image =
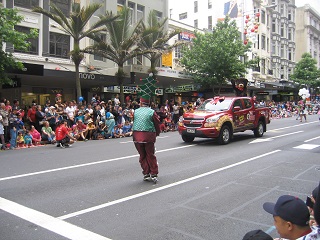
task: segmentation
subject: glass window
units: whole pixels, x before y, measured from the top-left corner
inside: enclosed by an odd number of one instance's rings
[[[145,7],[141,5],[137,5],[137,21],[140,21],[141,19],[144,20],[144,13]]]
[[[241,110],[242,108],[242,104],[240,99],[239,99],[235,101],[233,107],[237,107],[236,106],[240,107]]]
[[[266,37],[267,36],[263,35],[261,37],[261,49],[265,50],[266,48]]]
[[[96,0],[98,4],[99,4],[103,5],[93,14],[96,16],[104,15],[106,12],[106,8],[105,1],[103,0]]]
[[[162,13],[157,11],[155,11],[157,20],[159,21],[157,22],[160,22],[162,18]]]
[[[141,55],[136,57],[137,63],[137,65],[143,65],[143,56]]]
[[[212,0],[208,0],[208,9],[212,9]]]
[[[194,22],[194,28],[198,28],[198,19],[195,19]]]
[[[252,106],[251,101],[248,99],[242,99],[244,100],[245,108],[251,108]]]
[[[178,46],[176,47],[175,48],[175,58],[179,58],[178,59],[182,58],[183,54],[182,53],[182,46]]]
[[[61,10],[67,17],[70,16],[70,12],[71,6],[70,0],[50,0],[51,2],[57,6],[57,8]]]
[[[194,13],[197,13],[198,11],[198,1],[194,1]]]
[[[50,56],[58,57],[63,58],[69,58],[68,54],[70,51],[70,37],[71,36],[62,34],[51,32],[50,33]]]
[[[107,60],[103,57],[98,55],[94,55],[94,60],[99,61],[104,61]],[[106,42],[106,36],[107,35],[103,34],[101,36],[100,34],[100,39],[104,42]]]
[[[15,0],[14,3],[15,6],[20,7],[31,9],[35,7],[39,6],[39,0]]]
[[[179,20],[182,20],[187,18],[187,12],[186,12],[179,14]]]
[[[265,22],[266,15],[264,10],[261,10],[261,14],[260,19],[261,17],[261,23],[265,24],[266,20]]]
[[[135,3],[131,2],[128,2],[128,7],[130,12],[131,24],[131,25],[135,24],[135,13],[134,15],[135,11]]]
[[[212,30],[212,26],[213,28],[212,23],[212,16],[208,16],[208,29],[211,30]]]
[[[30,46],[28,50],[23,51],[23,50],[16,49],[13,51],[18,52],[27,53],[31,54],[38,55],[39,51],[39,47],[38,38],[33,39],[31,38],[27,39],[27,40],[30,44]],[[19,26],[15,26],[15,29],[16,31],[28,34],[30,33],[30,28]]]

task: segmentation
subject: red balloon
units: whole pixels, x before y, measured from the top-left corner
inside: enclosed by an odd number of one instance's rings
[[[246,40],[244,40],[244,45],[247,45],[248,43],[248,41]]]
[[[251,17],[248,15],[246,15],[246,18],[249,19]]]
[[[260,12],[257,12],[256,15],[258,18],[260,16]]]
[[[254,27],[252,30],[251,28],[251,32],[254,32],[255,31]]]

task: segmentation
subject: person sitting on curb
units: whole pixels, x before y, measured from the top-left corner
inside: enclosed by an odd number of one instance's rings
[[[86,137],[88,133],[88,126],[83,123],[81,119],[78,119],[75,125],[74,124],[72,128],[74,136],[77,140],[89,141],[88,140]]]
[[[298,198],[290,195],[284,195],[279,197],[276,203],[267,202],[263,204],[263,209],[267,212],[273,215],[274,220],[274,224],[281,238],[284,238],[290,240],[305,240],[320,239],[320,235],[309,226],[310,214],[305,202]]]
[[[67,120],[63,119],[61,121],[56,129],[55,133],[56,135],[57,147],[59,147],[63,148],[72,146],[71,144],[76,140],[70,133],[68,128],[67,127]]]

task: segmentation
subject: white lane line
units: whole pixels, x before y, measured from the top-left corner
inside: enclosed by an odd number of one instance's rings
[[[47,170],[18,175],[8,177],[0,178],[0,181],[10,180],[13,179],[31,176],[47,173],[55,172],[60,171],[77,168],[84,167],[92,165],[100,164],[110,162],[117,161],[121,160],[135,157],[139,157],[139,155],[137,153],[136,155],[132,155],[123,157],[116,158],[104,160],[99,161],[95,162],[88,163],[76,165],[65,167]],[[163,152],[176,150],[191,147],[196,146],[196,144],[190,144],[192,145],[188,145],[174,148],[165,149],[161,150],[157,150],[157,153]]]
[[[320,136],[307,140],[303,141],[305,142],[309,142],[320,138]]]
[[[37,225],[69,239],[80,240],[86,240],[90,239],[99,240],[110,240],[110,239],[97,234],[69,223],[46,214],[26,207],[16,203],[0,197],[0,209],[11,214]]]
[[[249,144],[256,143],[266,142],[271,141],[274,139],[287,136],[303,132],[305,131],[296,131],[298,132],[294,132],[286,134],[276,136],[268,138],[258,138],[250,142]]]
[[[274,154],[281,151],[282,150],[276,150],[271,152],[270,152],[257,156],[236,163],[217,169],[189,178],[173,183],[144,192],[136,194],[126,197],[110,202],[99,205],[72,213],[58,217],[58,218],[63,220],[77,216],[97,210],[110,206],[127,201],[147,195],[170,188],[201,178],[222,171],[232,168],[245,163],[253,161],[266,156]]]
[[[320,146],[320,145],[310,144],[304,144],[300,145],[292,148],[300,149],[311,150]]]
[[[318,121],[315,121],[311,122],[303,123],[291,126],[281,128],[269,130],[266,132],[271,132],[278,131],[280,130],[293,128],[298,127],[305,125],[316,123],[318,123]]]

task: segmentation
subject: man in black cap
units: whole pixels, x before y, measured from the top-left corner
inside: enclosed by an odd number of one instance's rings
[[[274,220],[274,224],[277,230],[281,237],[290,240],[311,240],[320,239],[317,229],[311,229],[309,225],[310,215],[308,208],[303,200],[296,197],[288,195],[284,195],[279,197],[276,203],[267,202],[263,204],[264,210],[273,215]]]

